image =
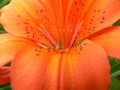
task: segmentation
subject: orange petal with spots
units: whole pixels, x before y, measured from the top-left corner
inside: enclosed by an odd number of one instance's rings
[[[86,0],[69,0],[69,1],[66,12],[65,23],[65,35],[67,35],[67,38],[65,38],[65,43],[66,41],[68,45],[69,44],[69,42],[71,47],[73,43],[77,33],[78,33],[78,32],[80,28],[78,28],[81,27],[81,23],[83,22],[82,19],[84,15],[85,10],[84,10],[87,5],[88,7],[89,2],[91,4],[92,1]],[[88,9],[90,9],[89,6]],[[77,27],[78,26],[79,24],[79,27]]]
[[[58,35],[57,27],[55,22],[55,18],[54,17],[51,9],[46,6],[45,6],[43,2],[39,0],[12,0],[9,5],[8,5],[2,9],[1,17],[2,23],[5,28],[7,31],[8,32],[14,35],[25,37],[32,40],[42,43],[42,44],[55,45],[59,38]]]
[[[57,25],[57,29],[58,27],[57,31],[59,34],[59,41],[61,41],[63,46],[66,47],[66,43],[65,38],[66,37],[65,34],[66,34],[65,31],[65,21],[67,8],[70,0],[64,0],[66,1],[62,0],[42,0],[40,0],[44,2],[42,3],[46,4],[44,5],[52,9],[53,12],[52,12],[55,18],[56,23]]]
[[[82,28],[79,33],[77,39],[77,40],[81,38],[84,38],[98,31],[99,31],[104,28],[110,26],[119,19],[120,19],[120,1],[112,0],[108,1],[110,0],[92,0],[95,1],[90,10],[88,14],[86,14],[84,23],[82,24],[81,28]]]
[[[0,85],[4,85],[10,83],[10,67],[4,66],[5,67],[1,67],[0,70]]]
[[[108,1],[110,0],[70,0],[67,11],[65,27],[66,29],[66,34],[65,32],[66,36],[67,34],[66,41],[69,41],[71,47],[73,43],[76,38],[76,42],[77,41],[84,38],[85,38],[94,33],[104,28],[109,26],[119,19],[120,17],[120,1],[112,0]]]
[[[108,55],[116,58],[120,59],[120,26],[115,26],[117,27],[112,27],[103,29],[101,32],[96,33],[96,34],[91,36],[90,39],[96,43],[97,43],[103,46],[105,49]]]
[[[69,51],[64,52],[60,52],[50,51],[49,50],[37,47],[29,46],[24,48],[19,52],[15,58],[12,63],[11,74],[12,89],[15,90],[62,90],[108,90],[109,88],[110,81],[110,77],[109,73],[110,71],[110,67],[108,62],[106,53],[105,53],[103,48],[101,46],[97,45],[92,42],[88,40],[85,40],[80,46],[74,47]]]
[[[0,52],[1,50],[0,55],[0,67],[6,64],[12,60],[13,60],[16,53],[22,48],[27,45],[31,43],[31,42],[25,39],[20,38],[12,36],[13,35],[5,34],[1,34],[0,37]]]

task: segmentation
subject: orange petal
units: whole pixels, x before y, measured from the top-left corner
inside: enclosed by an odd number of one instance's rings
[[[108,1],[110,0],[95,0],[95,2],[92,6],[91,9],[90,9],[88,14],[86,14],[84,24],[83,22],[82,29],[80,31],[78,36],[77,39],[78,41],[80,38],[84,38],[96,32],[101,30],[102,29],[111,25],[116,21],[119,19],[120,19],[120,1],[112,0]]]
[[[65,88],[60,90],[70,90],[72,87],[72,90],[107,90],[109,89],[110,77],[109,71],[110,71],[109,63],[107,59],[106,53],[105,53],[103,48],[98,45],[97,45],[92,42],[88,40],[84,40],[82,44],[76,47],[73,47],[67,55],[63,57],[63,59],[61,69],[61,83],[63,86]]]
[[[10,67],[5,66],[7,67],[3,66],[5,67],[0,68],[0,85],[4,85],[10,83]]]
[[[58,38],[59,34],[56,27],[55,19],[53,15],[52,10],[44,5],[40,0],[12,0],[9,5],[8,5],[2,9],[1,18],[3,21],[3,25],[7,31],[8,32],[18,36],[20,36],[28,38],[41,43],[51,45],[51,43],[55,45],[57,43],[54,41],[58,41],[59,37]],[[17,31],[16,29],[17,27]]]
[[[17,38],[8,34],[0,34],[0,52],[1,50],[0,55],[0,67],[6,64],[12,60],[13,60],[15,55],[20,49],[26,45],[30,44],[30,41],[29,41],[25,39]]]
[[[96,32],[104,28],[109,26],[119,19],[120,17],[120,1],[112,0],[108,1],[110,0],[70,0],[68,7],[66,18],[66,25],[67,31],[65,35],[67,35],[66,40],[67,41],[72,42],[73,42],[77,35],[77,39],[76,41],[78,41],[80,39],[82,39],[90,35],[91,34]],[[71,41],[71,37],[70,39],[71,36],[73,40]],[[68,40],[69,38],[70,40]]]
[[[110,69],[106,54],[103,49],[103,48],[95,44],[88,40],[85,40],[81,45],[77,47],[73,47],[70,51],[62,52],[64,53],[57,51],[59,52],[52,51],[46,50],[48,49],[39,48],[31,46],[24,48],[20,51],[13,62],[12,61],[11,75],[12,89],[17,90],[64,90],[108,90],[110,82],[110,74],[109,76]],[[93,51],[94,49],[94,53]]]
[[[101,32],[96,33],[96,34],[91,36],[90,39],[95,42],[103,46],[105,49],[108,55],[116,58],[120,59],[120,26],[115,26],[117,27],[112,27],[103,29]]]
[[[65,41],[67,44],[71,43],[71,37],[72,39],[74,35],[74,38],[77,36],[72,34],[76,34],[78,32],[79,28],[76,29],[77,24],[79,24],[79,25],[81,28],[82,18],[85,11],[84,9],[88,4],[89,2],[91,5],[92,0],[91,1],[87,0],[69,0],[69,1],[66,12],[65,25],[65,31],[66,29],[65,35],[67,35],[66,39],[65,37]],[[88,9],[90,9],[89,7]],[[73,43],[73,40],[72,41]]]
[[[66,47],[65,44],[66,46],[65,36],[66,38],[65,34],[66,36],[65,30],[66,32],[65,27],[65,23],[66,13],[68,5],[68,4],[70,0],[64,0],[66,1],[62,0],[40,0],[43,1],[44,5],[47,7],[51,8],[52,12],[56,22],[58,30],[57,28],[57,32],[59,33],[59,40],[56,42],[61,41],[63,46]]]
[[[58,24],[59,26],[60,24],[61,29],[63,27],[65,16],[66,18],[66,12],[68,5],[70,1],[71,0],[65,0],[67,1],[61,0],[40,0],[43,1],[44,4],[48,7],[48,6],[52,8],[50,9],[52,9]]]

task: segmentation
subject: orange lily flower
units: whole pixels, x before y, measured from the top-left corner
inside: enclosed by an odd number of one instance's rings
[[[1,67],[12,60],[11,71],[11,82],[13,90],[108,90],[110,83],[110,66],[108,61],[107,56],[111,56],[120,59],[119,51],[120,49],[120,26],[105,28],[107,27],[120,18],[120,0],[12,0],[9,5],[5,6],[1,11],[1,22],[4,27],[9,34],[4,34],[0,35],[0,52],[0,67]],[[82,43],[79,42],[82,41]]]

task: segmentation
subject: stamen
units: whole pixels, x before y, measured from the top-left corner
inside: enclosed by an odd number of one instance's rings
[[[48,44],[44,45],[49,48],[47,49],[51,49],[53,48],[49,45]]]
[[[48,49],[51,49],[46,45],[42,44],[38,42],[36,44],[40,46],[41,47]]]
[[[71,48],[73,44],[78,33],[83,23],[83,20],[79,20],[76,26],[75,31],[73,34],[71,41],[69,45],[69,48]]]
[[[56,43],[55,41],[45,28],[44,26],[40,24],[40,26],[36,28],[39,30],[41,31],[39,32],[42,32],[48,39],[55,47]]]

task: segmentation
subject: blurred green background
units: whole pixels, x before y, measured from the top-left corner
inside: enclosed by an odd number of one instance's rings
[[[110,57],[109,58],[108,56],[111,67],[111,73],[110,71],[111,77],[111,81],[110,90],[120,90],[120,61],[114,58]],[[11,1],[9,0],[0,0],[0,8],[1,8],[6,5]],[[11,84],[6,84],[8,85],[0,86],[0,90],[11,90],[10,85]],[[6,33],[3,27],[2,26],[1,24],[0,27],[0,34],[5,33]],[[119,20],[112,25],[114,26],[120,26],[120,20]]]

